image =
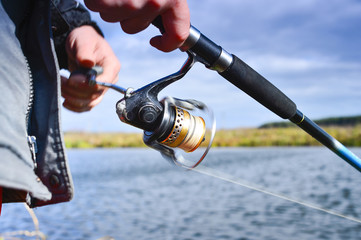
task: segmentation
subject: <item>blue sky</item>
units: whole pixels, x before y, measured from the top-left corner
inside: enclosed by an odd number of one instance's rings
[[[190,0],[189,4],[192,24],[204,34],[229,52],[235,54],[279,88],[297,104],[297,108],[313,120],[325,117],[361,114],[361,0],[298,0],[294,1],[280,0],[269,1],[263,0]],[[183,79],[161,92],[160,96],[172,96],[185,99],[190,98],[201,100],[213,109],[217,120],[217,128],[256,127],[267,122],[280,120],[280,118],[243,93],[214,72],[199,64],[194,67]],[[186,54],[177,50],[171,53],[158,52],[149,45],[149,38],[159,33],[153,26],[140,34],[130,35],[123,33],[117,23],[104,23],[95,12],[91,17],[99,23],[106,37],[122,63],[118,84],[123,87],[137,88],[177,71],[186,59]],[[110,90],[102,102],[90,112],[78,114],[63,110],[63,130],[68,131],[120,131],[133,132],[138,130],[119,121],[115,111],[115,103],[124,96]]]

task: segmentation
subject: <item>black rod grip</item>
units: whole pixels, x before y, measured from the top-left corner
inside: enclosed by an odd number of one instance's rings
[[[289,119],[295,115],[297,111],[297,105],[276,87],[262,76],[241,60],[237,56],[233,55],[233,62],[225,71],[218,73],[230,82],[256,100],[261,104],[279,116],[284,119]],[[200,37],[194,46],[189,49],[203,59],[207,67],[212,67],[214,63],[218,61],[222,52],[222,48],[200,33]],[[152,22],[163,34],[164,28],[161,17],[159,16]]]
[[[197,56],[201,57],[206,65],[206,67],[212,67],[214,63],[218,60],[220,56],[222,51],[222,47],[216,44],[212,41],[202,34],[200,34],[200,36],[196,44],[189,50],[197,54]]]
[[[233,61],[229,68],[225,71],[219,74],[222,76],[234,85],[243,91],[256,100],[264,106],[279,116],[284,119],[288,119],[292,117],[296,114],[297,110],[296,104],[291,100],[287,96],[271,83],[262,76],[241,60],[237,56],[233,55]]]

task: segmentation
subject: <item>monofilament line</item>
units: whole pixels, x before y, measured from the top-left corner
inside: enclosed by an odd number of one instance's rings
[[[310,208],[345,219],[356,222],[361,224],[361,219],[356,218],[339,213],[332,210],[327,209],[304,201],[295,199],[282,194],[273,192],[264,188],[251,184],[247,183],[243,180],[230,175],[212,168],[207,167],[202,165],[197,167],[192,170],[212,177],[244,187],[256,191],[269,195],[304,206]]]

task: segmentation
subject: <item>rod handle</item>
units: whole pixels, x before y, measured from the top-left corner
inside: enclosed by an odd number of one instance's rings
[[[190,35],[185,43],[189,42],[193,43],[186,47],[191,51],[203,59],[203,63],[209,68],[216,70],[220,75],[253,98],[261,104],[279,116],[284,119],[289,119],[295,115],[297,111],[297,105],[291,100],[281,91],[266,79],[245,63],[236,56],[227,53],[219,46],[205,36],[192,26],[190,28]],[[165,32],[162,20],[160,15],[151,23],[159,29],[161,33]]]
[[[279,116],[284,119],[288,119],[294,116],[297,111],[297,107],[295,103],[290,99],[281,91],[270,82],[244,62],[233,54],[233,61],[226,71],[218,73],[238,88],[242,90],[261,104]]]

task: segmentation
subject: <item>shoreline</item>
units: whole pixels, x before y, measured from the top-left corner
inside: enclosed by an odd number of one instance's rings
[[[212,146],[213,147],[257,147],[280,146],[322,146],[316,140],[300,129],[296,127],[289,127],[285,128],[251,128],[223,129],[217,130]],[[82,149],[93,148],[145,148],[146,146],[143,142],[142,137],[142,133],[102,133],[80,132],[64,132],[65,144],[67,148],[78,148]],[[351,147],[361,147],[361,125],[357,125],[355,126],[344,126],[324,127],[324,130],[346,146]]]

